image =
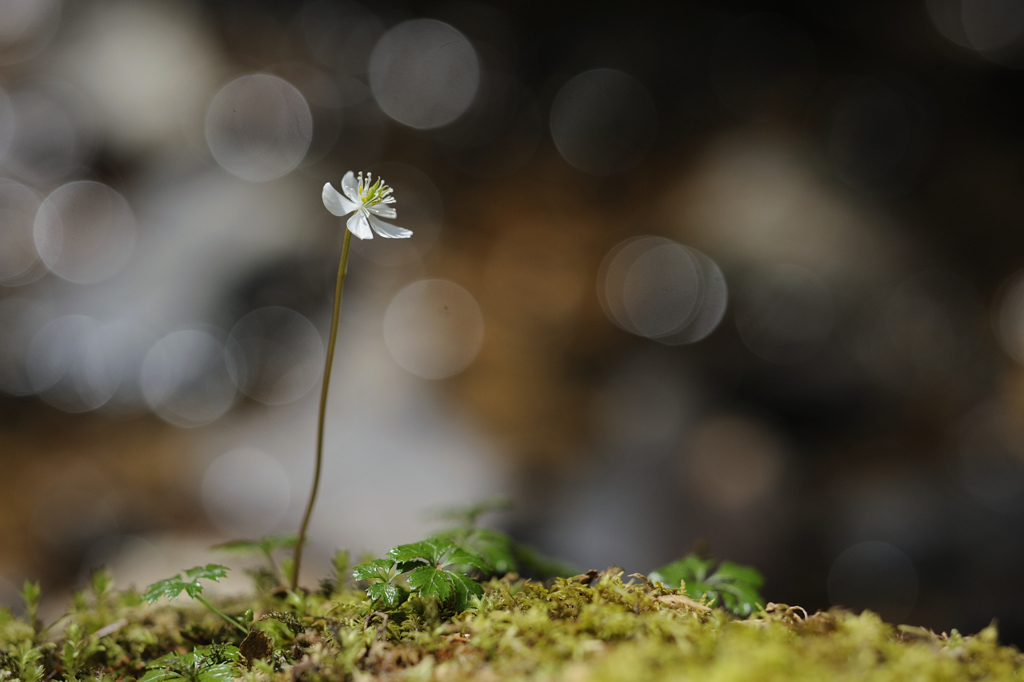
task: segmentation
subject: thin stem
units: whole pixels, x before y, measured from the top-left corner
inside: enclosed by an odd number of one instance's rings
[[[308,526],[317,495],[321,476],[325,418],[330,378],[337,335],[344,281],[347,271],[349,249],[352,233],[346,228],[337,277],[332,320],[326,358],[319,410],[315,466],[312,487],[295,546],[291,586],[292,591],[297,589],[303,549]]]
[[[243,626],[237,621],[226,614],[214,606],[202,597],[196,594],[195,599],[197,600],[217,615],[236,628],[244,634],[248,634],[248,629]]]

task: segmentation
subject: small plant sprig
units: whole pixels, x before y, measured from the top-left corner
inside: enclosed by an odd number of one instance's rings
[[[167,579],[161,580],[149,585],[143,595],[143,599],[151,605],[163,597],[173,600],[183,592],[203,605],[230,625],[238,630],[243,634],[248,634],[248,629],[236,620],[223,612],[201,596],[204,587],[199,580],[210,580],[217,582],[227,576],[227,567],[215,564],[209,564],[188,569],[184,572],[185,580],[179,574]]]
[[[276,585],[284,585],[284,575],[290,575],[290,567],[286,561],[284,566],[279,566],[275,553],[281,550],[294,550],[298,539],[294,536],[268,536],[255,540],[234,540],[215,545],[211,548],[228,552],[260,554],[266,561],[266,565],[262,575],[268,576]]]
[[[376,560],[354,567],[352,574],[355,580],[368,582],[367,595],[376,603],[391,607],[399,605],[411,594],[426,597],[435,597],[440,602],[445,602],[458,612],[470,607],[470,596],[482,596],[482,586],[468,574],[475,569],[486,575],[494,570],[483,557],[444,538],[432,537],[420,542],[397,546],[388,551],[386,558]],[[398,581],[404,577],[408,589]]]
[[[238,677],[237,665],[241,658],[238,648],[230,645],[212,645],[197,648],[186,654],[170,653],[152,662],[139,682],[170,682],[180,680],[187,682],[229,682]]]
[[[38,615],[41,598],[41,587],[39,582],[35,581],[26,580],[23,585],[21,596],[25,607],[26,617],[32,628],[35,635],[39,634],[42,628],[42,624]]]
[[[689,597],[696,599],[707,597],[711,605],[720,605],[733,614],[743,617],[750,616],[755,610],[764,606],[765,602],[758,592],[765,579],[756,569],[726,561],[719,563],[712,559],[705,559],[695,554],[691,554],[649,573],[650,580],[662,582],[665,586],[684,589]]]
[[[374,181],[369,173],[359,173],[358,179],[352,171],[347,171],[341,182],[342,192],[338,192],[330,183],[325,184],[322,191],[322,200],[328,211],[338,217],[353,213],[346,221],[346,227],[335,287],[334,305],[323,378],[319,410],[313,483],[294,548],[290,586],[293,591],[297,589],[302,558],[308,527],[317,496],[322,469],[324,428],[331,371],[333,363],[344,283],[347,272],[351,238],[353,234],[362,239],[372,239],[374,231],[383,238],[407,238],[412,236],[412,231],[395,225],[383,222],[381,218],[395,219],[397,213],[393,205],[395,201],[392,188],[383,182],[379,177]]]
[[[518,542],[502,531],[480,525],[480,517],[486,513],[504,511],[511,509],[511,502],[503,498],[495,498],[466,506],[447,509],[439,513],[438,517],[454,522],[454,526],[435,534],[435,538],[451,541],[463,548],[480,556],[492,567],[493,575],[502,576],[511,572],[520,573],[543,580],[550,578],[572,576],[580,573],[578,568],[565,561],[547,557],[528,545]]]

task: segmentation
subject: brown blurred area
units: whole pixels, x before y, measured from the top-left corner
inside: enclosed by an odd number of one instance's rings
[[[971,632],[998,618],[1004,639],[1024,643],[1024,338],[1024,137],[1024,11],[1011,0],[903,0],[899,2],[688,3],[675,6],[516,2],[213,2],[0,0],[0,602],[28,575],[63,590],[101,562],[121,566],[126,547],[151,547],[173,566],[182,537],[201,548],[226,537],[292,532],[308,488],[319,382],[341,235],[318,193],[350,169],[377,172],[396,189],[398,219],[414,238],[354,243],[328,420],[328,480],[314,526],[314,552],[380,550],[426,531],[429,510],[504,493],[516,506],[497,521],[517,538],[586,568],[616,564],[645,573],[695,548],[762,569],[771,601],[877,609],[889,619]]]

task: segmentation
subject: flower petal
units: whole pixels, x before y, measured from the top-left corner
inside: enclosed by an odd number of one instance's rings
[[[395,225],[383,222],[373,215],[368,215],[369,222],[378,235],[385,238],[407,238],[412,236],[413,232],[405,228]]]
[[[349,199],[357,204],[361,204],[362,203],[359,196],[357,182],[354,173],[351,171],[347,171],[341,182],[342,191]]]
[[[383,204],[376,204],[367,208],[370,212],[380,217],[392,219],[396,217],[397,213],[395,208],[391,206]]]
[[[355,210],[358,206],[344,197],[329,183],[324,185],[322,193],[323,202],[328,211],[336,216],[343,216]]]
[[[347,221],[347,227],[354,235],[360,239],[372,239],[373,235],[367,222],[367,216],[360,210],[353,214]]]

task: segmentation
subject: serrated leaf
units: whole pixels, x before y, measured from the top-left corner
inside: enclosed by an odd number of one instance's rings
[[[669,587],[680,587],[680,580],[686,592],[690,597],[698,599],[706,595],[710,604],[719,605],[736,615],[748,616],[759,606],[765,603],[757,591],[764,582],[763,576],[755,569],[730,562],[721,562],[713,572],[714,561],[701,558],[695,555],[690,555],[649,574],[652,580],[659,580]]]
[[[764,605],[764,600],[753,586],[742,583],[723,583],[715,586],[717,591],[721,596],[722,601],[727,610],[741,616],[749,616],[757,608]]]
[[[651,573],[649,578],[662,582],[665,586],[678,588],[684,582],[688,585],[692,582],[701,582],[705,580],[708,571],[713,563],[712,561],[703,559],[696,555],[692,554],[666,565]]]
[[[712,583],[720,581],[745,584],[755,588],[760,588],[764,583],[764,578],[762,574],[752,567],[744,566],[727,561],[723,561],[716,570],[714,575],[708,581]]]
[[[568,562],[548,557],[529,545],[518,543],[514,543],[512,548],[518,564],[518,569],[542,580],[559,577],[568,577],[580,574],[582,570]]]
[[[519,570],[519,565],[514,552],[515,544],[509,536],[503,533],[489,529],[478,529],[469,536],[463,546],[476,552],[486,560],[496,574],[500,575]]]
[[[424,559],[411,561],[399,562],[395,564],[396,575],[406,573],[418,567],[425,565]]]
[[[179,576],[158,581],[148,586],[141,597],[150,604],[153,604],[162,597],[166,597],[169,599],[174,599],[179,596],[182,591],[186,589],[187,585]]]
[[[41,586],[39,582],[25,579],[21,594],[23,600],[25,604],[30,606],[38,603],[41,596]]]
[[[444,562],[448,566],[471,566],[477,568],[486,573],[492,571],[491,567],[483,558],[476,554],[456,546],[448,554]]]
[[[394,561],[387,559],[376,559],[353,568],[352,575],[355,580],[382,580],[386,581],[388,574],[394,565]]]
[[[186,570],[185,575],[191,581],[195,581],[204,579],[216,582],[227,576],[227,567],[216,564],[206,564],[208,565],[199,566]]]
[[[718,599],[718,593],[709,585],[695,580],[685,583],[685,591],[687,595],[694,599],[699,600],[706,595],[708,599],[713,605]]]
[[[401,595],[399,588],[396,586],[386,582],[377,582],[370,585],[366,591],[368,596],[372,599],[383,603],[389,606],[395,606],[399,603]]]
[[[411,572],[408,579],[409,586],[423,596],[434,596],[441,600],[447,599],[453,590],[453,581],[450,573],[438,569],[433,566],[420,566]]]
[[[427,541],[397,546],[387,552],[387,557],[397,563],[412,562],[420,561],[424,563],[432,564],[437,562],[433,558],[436,549]]]
[[[510,499],[503,497],[496,497],[470,505],[442,509],[434,513],[439,518],[458,522],[468,526],[473,526],[481,515],[488,512],[507,511],[513,507]]]
[[[456,611],[462,611],[469,607],[469,598],[471,595],[480,596],[484,595],[482,586],[470,577],[455,573],[450,573],[453,585],[453,605]]]

